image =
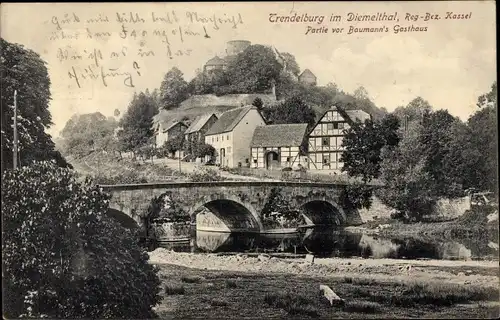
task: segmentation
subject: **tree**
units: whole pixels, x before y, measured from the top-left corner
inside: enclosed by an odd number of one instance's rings
[[[491,106],[495,109],[497,109],[497,81],[493,81],[495,82],[492,84],[490,92],[489,92],[478,97],[478,99],[477,106],[480,108],[484,107]]]
[[[423,116],[426,112],[430,113],[432,111],[432,107],[427,101],[420,97],[414,99],[405,107],[399,106],[401,107],[396,108],[393,114],[400,119],[401,123],[406,123],[414,121],[422,121]]]
[[[256,107],[259,111],[262,111],[263,107],[263,102],[261,98],[259,97],[257,97],[257,99],[256,97],[252,103],[252,105]]]
[[[2,119],[1,124],[1,133],[2,155],[1,168],[2,172],[8,168],[13,168],[13,115],[14,91],[17,90],[17,116],[19,147],[18,161],[23,165],[27,165],[33,161],[55,159],[60,166],[71,167],[56,149],[50,135],[45,132],[52,124],[52,118],[47,106],[51,98],[50,89],[50,81],[45,63],[38,54],[31,50],[25,48],[21,45],[10,43],[0,38],[1,63],[0,68],[1,98]]]
[[[295,56],[289,53],[285,52],[283,53],[281,53],[281,55],[285,61],[286,69],[293,74],[297,76],[299,75],[300,71],[300,69],[298,64],[296,61]]]
[[[262,45],[252,45],[242,52],[238,54],[234,60],[229,63],[227,70],[227,75],[231,82],[231,91],[234,93],[260,93],[265,92],[271,88],[272,82],[277,80],[282,69],[282,67],[276,58],[272,49]]]
[[[137,243],[137,231],[126,229],[107,216],[109,196],[88,180],[80,184],[74,172],[57,166],[54,162],[35,162],[31,165],[4,172],[2,179],[2,197],[3,239],[2,246],[4,314],[7,318],[29,317],[34,318],[150,318],[154,316],[153,308],[161,299],[157,268],[147,263],[148,255]]]
[[[153,123],[153,118],[158,111],[153,100],[144,93],[141,92],[139,95],[135,94],[126,112],[120,121],[120,125],[122,128],[118,133],[118,138],[125,151],[131,151],[135,154],[139,148],[150,143],[154,132],[152,127]]]
[[[163,147],[167,152],[173,156],[176,152],[183,149],[184,141],[184,137],[183,135],[179,135],[175,137],[166,141]]]
[[[466,124],[459,123],[454,126],[451,134],[450,151],[446,159],[447,162],[456,164],[453,169],[449,174],[457,178],[461,183],[464,189],[474,188],[480,190],[486,190],[498,192],[498,181],[497,170],[498,166],[497,141],[497,118],[495,109],[491,106],[487,106],[482,108],[469,118]]]
[[[341,93],[341,91],[337,84],[335,83],[329,82],[326,86],[327,89],[332,91],[336,94],[337,93]]]
[[[169,71],[167,72],[161,84],[160,91],[161,100],[164,109],[171,109],[179,107],[180,103],[185,100],[188,96],[188,86],[187,82],[183,79],[183,74],[178,68],[174,67]]]
[[[115,143],[114,134],[118,124],[116,120],[112,117],[107,118],[99,112],[94,113],[81,115],[75,115],[70,118],[61,132],[65,145],[65,151],[66,153],[80,157],[95,151],[112,151],[116,148],[113,144]]]
[[[304,102],[300,97],[293,97],[286,100],[274,108],[265,110],[266,116],[269,121],[274,124],[302,123],[307,123],[310,128],[314,125],[316,116],[314,110],[306,104]]]
[[[367,91],[363,86],[359,86],[354,92],[354,96],[355,98],[360,100],[369,99],[369,96]]]
[[[490,106],[483,108],[477,112],[468,120],[467,125],[471,133],[470,140],[473,147],[469,149],[472,149],[476,156],[481,153],[481,156],[473,167],[468,167],[475,172],[475,175],[478,179],[475,186],[479,189],[486,189],[494,192],[498,192],[498,125],[497,118],[496,107]],[[474,174],[468,173],[472,176]]]
[[[437,196],[454,197],[461,195],[462,187],[462,177],[456,173],[455,169],[463,159],[455,158],[450,156],[455,124],[460,123],[459,119],[452,116],[445,110],[428,113],[424,113],[419,135],[425,156],[424,169],[434,181],[432,192]]]
[[[402,218],[408,220],[417,220],[426,214],[430,212],[438,197],[432,192],[435,190],[433,178],[425,171],[426,157],[425,147],[422,144],[419,134],[421,130],[421,123],[414,122],[410,124],[411,129],[404,133],[400,142],[396,148],[390,148],[384,147],[381,154],[382,160],[380,167],[381,179],[385,186],[384,188],[378,190],[377,194],[383,203],[397,210],[397,218]]]
[[[211,145],[204,143],[198,143],[200,144],[195,144],[193,147],[193,155],[198,158],[202,158],[206,156],[208,156],[213,157],[215,154],[215,148]]]
[[[398,145],[400,139],[398,135],[399,121],[395,116],[389,115],[378,121],[366,120],[365,123],[357,122],[353,123],[345,132],[342,145],[345,149],[341,156],[340,162],[344,163],[342,170],[354,177],[361,177],[364,183],[366,183],[380,176],[381,150],[385,145],[388,148],[392,148]]]

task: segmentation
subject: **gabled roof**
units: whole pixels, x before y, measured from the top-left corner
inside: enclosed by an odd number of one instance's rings
[[[228,63],[225,60],[217,56],[214,57],[207,61],[205,65],[214,66],[226,65]]]
[[[250,145],[252,147],[271,147],[300,146],[304,139],[307,128],[307,123],[301,123],[299,124],[283,124],[260,126],[256,128]]]
[[[338,112],[347,122],[352,123],[356,121],[358,118],[363,124],[366,119],[371,119],[371,115],[362,110],[358,109],[350,110],[345,110],[336,106],[332,106],[332,107],[324,112],[312,128],[311,132],[325,116],[329,111],[338,111]]]
[[[165,132],[169,131],[171,129],[177,125],[180,125],[186,127],[188,126],[185,123],[181,122],[174,122],[169,125],[169,126],[162,130]]]
[[[207,113],[207,114],[202,115],[195,118],[191,124],[185,132],[185,134],[187,134],[197,132],[209,121],[212,116],[217,117],[215,114],[211,113]]]
[[[257,111],[257,108],[251,105],[249,105],[242,107],[233,109],[225,112],[221,114],[219,118],[214,124],[207,132],[206,135],[210,135],[222,133],[232,131],[249,111],[253,109]]]
[[[345,110],[345,112],[352,121],[354,121],[358,120],[363,123],[364,123],[365,120],[370,119],[371,119],[371,115],[366,112],[362,110],[357,109],[355,110]]]
[[[308,69],[305,69],[299,76],[299,78],[303,76],[311,76],[315,78],[317,77]]]

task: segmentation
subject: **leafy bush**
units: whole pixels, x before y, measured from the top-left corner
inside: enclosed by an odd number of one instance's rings
[[[344,208],[357,209],[365,208],[368,209],[371,207],[372,201],[373,188],[371,186],[362,184],[353,184],[351,185],[347,185],[343,187],[341,195],[341,201],[344,207]]]
[[[301,224],[305,223],[302,215],[299,209],[295,208],[290,205],[290,200],[285,198],[283,194],[279,188],[273,188],[270,195],[266,200],[266,202],[262,211],[262,222],[265,228],[283,228],[296,227]]]
[[[202,182],[217,181],[221,181],[225,179],[221,176],[219,171],[210,168],[204,167],[198,167],[200,168],[196,168],[194,172],[189,174],[189,180],[193,182]]]
[[[181,284],[166,284],[164,290],[165,294],[170,295],[183,295],[185,292],[185,287]]]
[[[189,283],[201,283],[204,279],[203,277],[197,276],[183,276],[181,279],[182,282]]]
[[[199,143],[192,146],[192,152],[195,157],[204,158],[202,157],[208,156],[213,157],[215,154],[215,148],[211,145],[204,143]]]
[[[225,282],[225,286],[228,288],[237,288],[238,286],[237,282],[234,280],[230,279],[226,279]]]
[[[160,281],[155,267],[147,263],[148,255],[137,245],[137,232],[125,229],[106,215],[109,197],[87,179],[82,183],[78,182],[75,174],[70,170],[57,167],[54,162],[35,162],[32,166],[6,171],[2,176],[3,253],[4,317],[14,318],[22,316],[40,318],[44,317],[53,318],[148,318],[156,316],[151,308],[160,302]]]
[[[172,192],[167,192],[152,199],[147,211],[147,216],[149,221],[158,218],[163,218],[168,219],[175,222],[184,221],[190,221],[189,213],[182,209],[182,208],[176,201],[172,199]]]
[[[103,185],[110,184],[110,185],[115,184],[124,184],[143,183],[147,183],[148,181],[146,178],[141,176],[138,171],[124,171],[124,172],[115,176],[97,175],[93,178],[96,183]]]

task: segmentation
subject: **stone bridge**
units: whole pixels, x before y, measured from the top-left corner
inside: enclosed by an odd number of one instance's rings
[[[221,181],[219,182],[188,182],[118,185],[102,185],[103,190],[111,194],[109,214],[125,223],[135,224],[144,227],[147,217],[147,210],[153,198],[168,194],[178,205],[192,216],[192,221],[196,219],[196,214],[202,206],[208,209],[232,231],[264,231],[261,219],[261,213],[273,188],[277,188],[285,198],[292,206],[301,210],[308,224],[317,224],[353,225],[361,223],[361,219],[357,210],[349,209],[342,205],[342,193],[347,184],[335,183],[293,182],[235,181]]]

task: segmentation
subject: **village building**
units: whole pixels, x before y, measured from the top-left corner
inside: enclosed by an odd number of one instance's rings
[[[204,138],[205,134],[218,119],[216,115],[212,113],[209,113],[196,117],[189,126],[184,133],[185,135],[185,141],[192,143],[197,143],[204,142]]]
[[[348,110],[344,111],[339,108],[333,107],[325,112],[308,135],[308,144],[309,166],[309,170],[328,170],[336,172],[342,170],[343,164],[340,160],[343,150],[342,143],[344,135],[344,130],[349,129],[354,121],[359,121],[363,122],[367,119],[371,119],[371,115],[361,110]]]
[[[317,82],[317,78],[316,77],[309,69],[305,69],[299,76],[298,78],[299,82],[305,84],[313,86],[316,86]]]
[[[256,127],[266,125],[264,119],[256,107],[249,105],[243,107],[232,109],[221,114],[219,118],[205,134],[205,143],[212,145],[215,149],[215,162],[223,167],[235,168],[236,167],[250,167],[250,144]]]
[[[204,71],[219,70],[225,70],[227,66],[227,64],[226,60],[217,56],[215,56],[215,57],[207,61],[204,66]]]
[[[188,127],[185,123],[177,121],[169,122],[165,122],[160,121],[156,122],[154,127],[155,143],[156,147],[162,147],[166,141],[170,140],[183,135],[185,131]]]
[[[198,144],[205,142],[205,135],[206,133],[218,119],[216,115],[212,113],[208,113],[203,115],[202,115],[195,118],[187,129],[184,133],[185,137],[185,144],[184,149],[191,153],[192,147]]]
[[[302,124],[284,124],[261,126],[256,128],[250,145],[252,161],[251,168],[262,168],[270,170],[279,169],[287,167],[293,168],[297,168],[301,166],[306,166],[307,160],[305,156],[306,152],[305,148],[307,145],[306,135],[307,123]]]

